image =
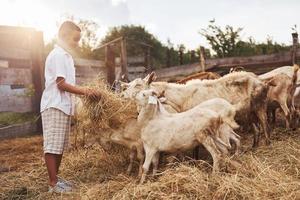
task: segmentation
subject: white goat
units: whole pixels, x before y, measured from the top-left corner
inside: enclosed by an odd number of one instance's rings
[[[153,73],[142,79],[137,79],[125,85],[127,89],[122,92],[125,98],[134,98],[139,91],[150,88],[154,90],[159,94],[164,92],[167,99],[170,103],[167,103],[177,111],[182,112],[188,110],[205,101],[214,98],[223,98],[230,102],[232,105],[241,104],[237,111],[240,116],[244,116],[248,114],[254,114],[255,117],[251,118],[260,124],[266,139],[266,144],[270,143],[266,112],[266,103],[268,88],[274,84],[271,79],[267,84],[257,78],[255,74],[247,72],[235,72],[215,80],[194,80],[190,81],[185,85],[163,82],[152,82],[155,75]],[[253,144],[253,147],[257,147],[259,142],[259,137],[255,132]],[[248,125],[249,121],[246,122]]]
[[[211,153],[213,160],[213,172],[217,172],[219,169],[219,160],[221,157],[222,152],[217,148],[220,146],[228,147],[218,136],[217,132],[219,128],[223,123],[221,117],[214,111],[197,106],[190,110],[180,113],[168,113],[163,107],[156,96],[153,90],[145,90],[138,93],[135,97],[137,101],[139,110],[138,123],[141,128],[141,140],[142,140],[145,152],[145,161],[143,165],[143,170],[140,182],[143,183],[145,179],[151,163],[152,162],[154,168],[153,173],[155,174],[157,165],[159,161],[159,152],[169,152],[173,153],[179,151],[191,149],[200,144],[201,144]]]

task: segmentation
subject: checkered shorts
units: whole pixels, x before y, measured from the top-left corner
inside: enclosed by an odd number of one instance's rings
[[[44,153],[58,154],[62,154],[63,150],[67,149],[69,141],[69,139],[70,121],[71,117],[63,112],[55,108],[49,108],[42,112],[43,137]]]

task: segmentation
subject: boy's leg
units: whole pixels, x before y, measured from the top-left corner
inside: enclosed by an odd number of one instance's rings
[[[48,172],[49,178],[49,185],[54,186],[57,182],[57,161],[58,155],[55,154],[45,153],[45,161]]]
[[[58,156],[57,154],[56,161],[56,173],[58,174],[59,173],[59,169],[61,162],[63,154],[59,154]]]
[[[45,110],[42,114],[43,128],[44,144],[45,160],[49,176],[49,182],[51,186],[55,185],[57,181],[57,176],[62,158],[64,148],[68,146],[69,132],[69,123],[70,117],[65,114],[61,111],[53,108]]]

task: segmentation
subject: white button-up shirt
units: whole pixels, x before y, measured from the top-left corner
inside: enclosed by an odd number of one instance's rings
[[[46,60],[45,67],[45,89],[42,96],[41,103],[41,112],[50,107],[59,109],[68,115],[74,115],[74,104],[72,101],[71,94],[68,92],[62,91],[57,87],[56,80],[59,77],[63,77],[68,84],[75,85],[75,73],[74,62],[72,56],[60,46],[56,45],[54,49],[51,51]]]

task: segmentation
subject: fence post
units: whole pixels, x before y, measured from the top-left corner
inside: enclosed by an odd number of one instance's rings
[[[194,63],[195,61],[195,50],[191,50],[190,55],[190,63]]]
[[[292,33],[293,42],[292,53],[292,63],[293,65],[297,63],[297,59],[296,54],[297,56],[298,41],[298,33],[296,32],[294,33]]]
[[[126,40],[124,37],[121,41],[121,71],[122,77],[124,74],[124,78],[126,81],[130,80],[128,78],[128,68],[127,55]]]
[[[147,47],[145,54],[145,60],[144,58],[145,62],[146,70],[148,73],[152,72],[153,68],[152,70],[151,62],[151,58],[150,55],[151,57],[150,51],[151,53],[150,48],[151,47]]]
[[[43,33],[40,31],[33,31],[31,35],[31,50],[32,70],[32,75],[34,88],[35,92],[34,97],[33,111],[37,114],[39,115],[40,113],[40,106],[41,98],[44,87],[44,58],[44,48]],[[38,131],[42,132],[42,125],[41,118],[39,118],[37,122]]]
[[[167,48],[166,55],[167,61],[166,62],[166,66],[169,67],[171,66],[171,52],[170,48]]]
[[[183,49],[180,48],[179,51],[179,64],[182,65],[183,65]]]
[[[204,72],[205,72],[205,50],[203,46],[200,46],[200,47],[199,51],[200,50],[199,55],[200,61],[199,59],[200,63],[201,71]]]
[[[105,45],[105,63],[107,71],[107,82],[112,86],[115,80],[115,54],[113,49],[111,45],[107,45],[106,47]]]

